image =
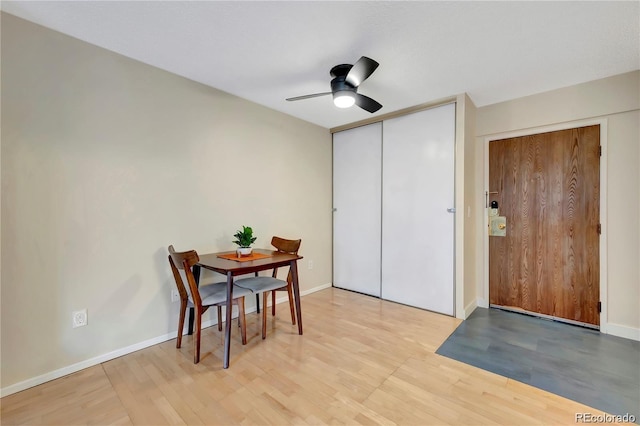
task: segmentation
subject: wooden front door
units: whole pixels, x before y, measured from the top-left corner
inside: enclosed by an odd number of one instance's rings
[[[489,200],[498,202],[499,215],[506,217],[506,237],[489,236],[489,296],[491,304],[591,325],[599,326],[599,269],[600,127],[590,126],[489,142]]]

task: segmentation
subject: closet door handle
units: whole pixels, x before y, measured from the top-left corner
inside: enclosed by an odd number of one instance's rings
[[[455,213],[456,211],[455,207],[453,208],[447,208],[447,212],[450,213]]]

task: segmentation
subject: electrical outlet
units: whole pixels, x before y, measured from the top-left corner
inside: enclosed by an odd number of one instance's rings
[[[313,260],[309,260],[308,263],[308,268],[309,270],[313,269]]]
[[[178,302],[180,301],[180,297],[179,293],[177,289],[172,289],[171,292],[171,302]]]
[[[72,324],[73,328],[75,328],[85,326],[88,324],[88,320],[87,309],[72,312]]]

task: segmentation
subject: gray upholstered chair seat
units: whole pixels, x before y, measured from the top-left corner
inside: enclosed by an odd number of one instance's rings
[[[235,281],[235,285],[238,287],[249,290],[254,293],[261,293],[278,289],[287,286],[287,282],[286,281],[266,276],[258,276],[256,277],[246,278]],[[234,293],[235,296],[235,290]]]
[[[201,297],[203,306],[212,305],[225,302],[226,300],[226,282],[219,282],[200,286],[198,289]],[[242,288],[234,284],[233,293],[233,299],[250,295],[253,293],[250,289]],[[191,295],[189,293],[189,305],[193,304]]]
[[[292,271],[287,267],[289,269],[286,280],[277,279],[278,268],[274,268],[271,276],[258,276],[236,280],[235,284],[239,287],[250,290],[256,294],[256,309],[259,314],[260,310],[260,294],[262,294],[262,303],[263,307],[262,314],[262,339],[266,338],[267,310],[268,296],[271,292],[272,300],[271,307],[272,315],[275,316],[276,304],[276,291],[287,291],[288,295],[290,311],[293,325],[297,324],[295,321],[296,316],[295,311],[293,289],[293,278]],[[301,243],[301,239],[295,240],[289,240],[274,236],[272,239],[271,244],[276,248],[278,253],[297,254]]]

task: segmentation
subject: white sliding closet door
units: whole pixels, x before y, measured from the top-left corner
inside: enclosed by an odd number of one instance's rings
[[[453,316],[454,302],[454,215],[446,210],[454,205],[455,103],[383,121],[383,160],[382,267],[382,298]]]
[[[381,217],[381,122],[333,134],[333,204],[334,208],[333,239],[333,285],[338,287],[380,297]]]

